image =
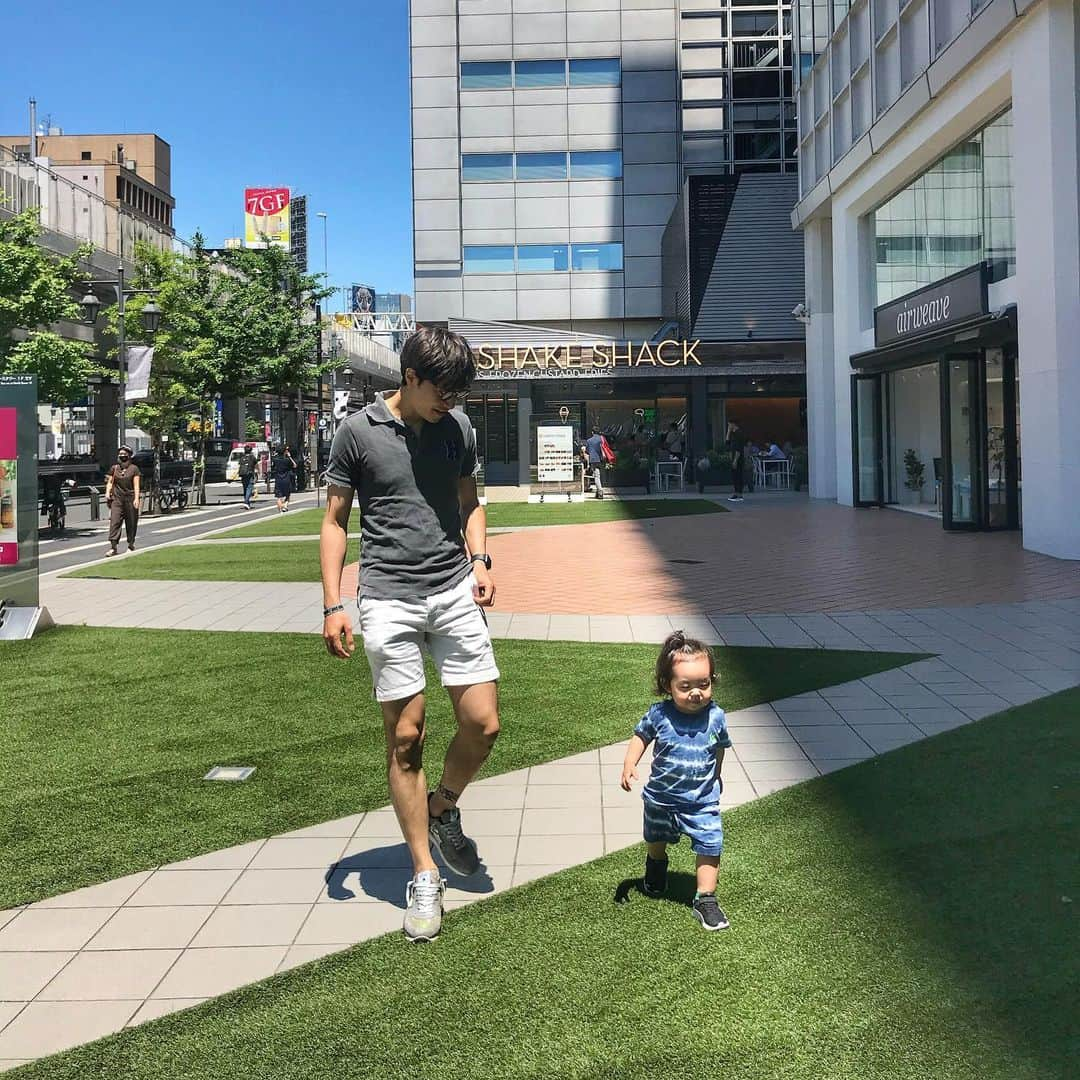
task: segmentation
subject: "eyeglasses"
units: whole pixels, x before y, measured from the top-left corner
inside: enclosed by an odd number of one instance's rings
[[[467,391],[458,390],[454,391],[447,391],[436,385],[435,386],[435,391],[442,401],[448,405],[452,406],[467,398]]]

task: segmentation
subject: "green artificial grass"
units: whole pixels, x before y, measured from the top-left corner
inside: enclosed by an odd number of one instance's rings
[[[0,643],[0,733],[5,764],[0,773],[0,909],[143,869],[387,804],[382,726],[362,652],[346,662],[330,658],[316,635],[198,632],[69,627],[55,629],[28,643]],[[651,699],[648,685],[654,646],[498,641],[495,649],[503,677],[500,696],[504,732],[484,770],[488,776],[627,739]],[[896,654],[772,649],[725,648],[717,651],[722,680],[716,698],[729,710],[886,670],[913,658]],[[429,669],[427,760],[437,769],[454,728],[448,699]],[[218,764],[256,765],[255,777],[241,784],[212,784],[200,778]]]
[[[684,844],[674,851],[668,895],[651,901],[631,887],[643,869],[641,845],[448,914],[442,938],[431,946],[409,946],[397,932],[196,1007],[13,1072],[21,1080],[266,1080],[402,1080],[437,1074],[461,1080],[659,1080],[721,1076],[727,1080],[1067,1080],[1076,1076],[1078,814],[1074,764],[1080,754],[1080,691],[1069,691],[747,804],[726,814],[720,892],[733,929],[706,936],[690,915],[692,859]]]
[[[510,527],[596,523],[620,520],[696,515],[728,512],[721,504],[705,499],[645,499],[624,501],[609,497],[603,501],[592,499],[579,503],[554,503],[540,504],[496,502],[486,505],[488,527]],[[216,535],[226,538],[318,534],[324,514],[324,510],[312,509],[282,514]],[[355,509],[350,520],[350,533],[355,532],[360,524]]]
[[[321,581],[318,540],[261,542],[221,544],[183,544],[151,550],[85,567],[60,576],[136,580],[203,581],[315,582]],[[359,541],[354,539],[349,542],[347,562],[355,562],[359,557]]]

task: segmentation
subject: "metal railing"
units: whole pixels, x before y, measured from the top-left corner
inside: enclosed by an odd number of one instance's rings
[[[6,148],[0,146],[0,214],[15,214],[34,207],[38,210],[40,223],[46,231],[79,243],[90,243],[100,251],[123,258],[131,258],[136,242],[144,242],[163,250],[184,250],[187,246],[169,230],[107,201],[104,197],[59,175],[40,163],[19,157]]]

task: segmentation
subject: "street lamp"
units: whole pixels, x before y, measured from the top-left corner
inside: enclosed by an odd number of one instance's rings
[[[157,289],[124,289],[124,267],[121,263],[116,269],[116,279],[95,279],[87,281],[87,290],[81,302],[86,321],[93,324],[96,320],[102,304],[93,290],[93,286],[109,286],[116,293],[118,321],[117,327],[118,365],[119,382],[118,445],[123,445],[126,440],[126,391],[125,387],[127,364],[125,337],[125,321],[126,299],[136,295],[147,295],[152,297],[139,314],[143,329],[149,334],[154,334],[159,329],[162,313],[153,298],[159,293]]]

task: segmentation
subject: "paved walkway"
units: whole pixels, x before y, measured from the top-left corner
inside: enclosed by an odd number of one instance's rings
[[[399,927],[409,863],[391,810],[385,808],[220,851],[0,913],[0,1068],[52,1053],[183,1008]],[[718,639],[748,634],[784,643],[796,631],[823,643],[878,648],[913,647],[939,654],[899,669],[730,714],[734,751],[724,765],[726,808],[1066,687],[1080,685],[1080,599],[828,616],[748,617],[734,629],[719,620],[698,626]],[[639,841],[640,801],[617,788],[624,743],[478,782],[463,797],[467,829],[478,841],[485,869],[472,879],[451,879],[446,901],[451,909]],[[654,642],[671,621],[623,619]],[[589,619],[590,634],[624,624],[602,623]],[[551,633],[557,615],[534,628]]]

